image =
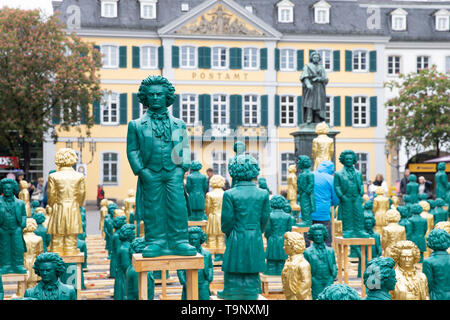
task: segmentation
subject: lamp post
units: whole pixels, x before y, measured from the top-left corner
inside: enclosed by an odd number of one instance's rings
[[[81,136],[77,138],[78,146],[80,150],[80,157],[79,162],[82,163],[83,163],[82,158],[83,146],[84,148],[85,138]]]
[[[392,157],[392,154],[391,157],[396,160],[393,163],[389,161],[390,149],[388,145],[386,143],[385,148],[386,159],[389,165],[396,168],[396,179],[394,180],[399,180],[400,176],[400,169],[399,156],[400,146],[397,144],[395,147],[395,157]]]

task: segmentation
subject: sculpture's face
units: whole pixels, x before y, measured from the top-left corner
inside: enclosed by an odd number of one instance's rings
[[[313,233],[313,242],[317,244],[321,244],[324,243],[324,235],[322,231],[323,230],[315,230]]]
[[[189,235],[189,242],[192,246],[196,247],[197,251],[201,246],[201,237],[199,233],[192,233],[190,234]]]
[[[411,249],[403,249],[400,255],[399,261],[398,263],[400,267],[407,270],[410,269],[414,268],[414,257],[413,253]]]
[[[366,218],[364,221],[364,226],[365,230],[369,231],[372,230],[373,230],[374,225],[373,223],[373,219]]]
[[[344,166],[349,167],[353,166],[353,162],[354,160],[353,155],[349,154],[347,154],[344,158]]]
[[[145,94],[146,95],[150,106],[148,107],[154,111],[167,108],[167,90],[164,86],[160,85],[153,85],[145,87],[144,86],[143,90]]]
[[[312,62],[314,63],[318,63],[320,61],[320,57],[319,54],[314,54],[312,57]]]
[[[43,282],[46,283],[52,283],[56,282],[58,278],[54,264],[51,262],[45,262],[40,265],[39,272]]]
[[[14,195],[13,189],[13,185],[11,183],[7,183],[3,185],[3,193],[5,197],[10,197]]]
[[[244,153],[246,147],[245,144],[237,144],[236,147],[236,153],[239,154],[239,155]]]
[[[283,247],[286,254],[289,255],[293,254],[293,247],[290,242],[290,241],[285,240],[284,243],[284,247]]]

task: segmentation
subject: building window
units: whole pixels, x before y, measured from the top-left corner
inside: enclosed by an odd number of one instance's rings
[[[388,74],[391,75],[398,75],[400,72],[400,56],[389,56],[388,59]]]
[[[182,94],[181,97],[181,111],[180,109],[181,118],[186,124],[187,125],[194,125],[196,121],[197,98],[197,95],[193,94]]]
[[[140,0],[140,10],[141,16],[140,14],[141,19],[156,19],[156,4],[157,0]]]
[[[210,123],[217,125],[223,125],[227,124],[227,106],[228,102],[227,99],[227,95],[221,94],[215,94],[214,96],[213,94],[212,113],[212,122]]]
[[[295,50],[293,49],[280,49],[280,70],[283,71],[294,71],[295,69]]]
[[[181,3],[181,10],[182,12],[186,12],[189,11],[189,3]]]
[[[106,125],[115,125],[119,124],[119,94],[115,93],[110,93],[103,97],[102,106],[101,104],[102,114],[102,118],[101,124]]]
[[[293,13],[294,5],[291,1],[287,0],[283,0],[278,3],[277,2],[278,12],[278,22],[281,23],[292,23],[293,21]]]
[[[119,166],[118,157],[118,153],[107,152],[102,154],[102,172],[103,184],[117,184],[118,182],[118,164]]]
[[[333,101],[332,97],[328,96],[326,96],[325,105],[325,121],[329,126],[333,126],[333,115],[334,117],[333,110]]]
[[[442,9],[435,13],[435,17],[436,31],[449,31],[450,27],[450,13],[448,10]]]
[[[369,122],[368,121],[368,111],[367,100],[369,100],[365,97],[359,96],[357,96],[353,98],[353,126],[367,126]]]
[[[281,96],[280,99],[280,124],[283,125],[295,125],[295,97],[293,96]]]
[[[243,68],[246,69],[257,69],[258,65],[258,49],[256,48],[244,48],[243,51]]]
[[[408,13],[404,10],[400,8],[395,10],[391,13],[391,18],[392,30],[397,31],[404,31],[406,30],[407,20],[407,15]]]
[[[315,23],[322,24],[328,24],[329,22],[330,5],[325,1],[321,0],[313,5],[314,9],[314,13]]]
[[[295,154],[291,152],[287,152],[285,153],[281,153],[281,162],[280,160],[281,166],[281,184],[287,184],[288,171],[288,167],[293,164],[295,164]]]
[[[102,61],[103,68],[118,68],[119,66],[119,58],[118,60],[119,52],[119,47],[115,45],[102,45],[101,47]]]
[[[181,67],[186,68],[194,68],[196,65],[196,48],[192,46],[181,46]]]
[[[109,1],[102,0],[101,3],[101,17],[109,18],[113,18],[117,17],[117,1],[119,0],[107,0]]]
[[[356,153],[358,160],[356,164],[355,165],[355,169],[360,171],[362,173],[362,177],[363,181],[367,181],[368,165],[368,154],[366,153]]]
[[[246,5],[245,8],[248,12],[253,13],[253,7],[250,5]]]
[[[243,107],[243,124],[247,126],[254,126],[258,125],[259,121],[258,116],[258,95],[244,95],[243,100],[244,100]]]
[[[363,50],[357,50],[353,51],[353,71],[367,71],[368,66],[367,59],[367,51]]]
[[[226,152],[222,151],[213,151],[212,154],[212,167],[214,171],[214,174],[216,174],[220,175],[224,177],[227,177],[227,171],[226,169],[227,165],[226,160],[227,156]]]
[[[417,59],[417,72],[418,72],[423,69],[428,69],[429,65],[429,57],[427,56],[418,56]]]
[[[331,71],[333,70],[333,63],[332,54],[332,50],[326,49],[320,49],[316,51],[320,54],[322,64],[325,70],[330,72]]]
[[[212,50],[212,67],[215,68],[219,69],[223,69],[227,67],[227,48],[223,47],[213,47]]]
[[[140,64],[141,62],[141,68],[146,69],[153,69],[157,68],[157,48],[153,46],[142,46],[141,49],[140,60],[141,58]]]

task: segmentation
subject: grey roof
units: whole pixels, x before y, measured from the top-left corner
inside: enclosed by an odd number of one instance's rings
[[[313,5],[320,0],[289,0],[295,4],[294,11],[294,22],[290,24],[277,23],[277,3],[281,0],[232,0],[244,7],[251,4],[255,15],[284,35],[335,35],[384,36],[391,37],[391,41],[450,41],[450,32],[435,31],[435,20],[433,14],[442,7],[449,7],[448,2],[436,1],[403,1],[369,0],[326,0],[331,6],[329,24],[318,24],[314,23]],[[81,28],[98,29],[136,30],[156,32],[159,28],[163,27],[189,12],[181,12],[181,3],[188,3],[191,9],[201,4],[212,0],[159,0],[157,4],[157,19],[153,20],[140,19],[139,6],[139,0],[118,0],[118,18],[102,18],[100,14],[100,0],[64,0],[60,2],[53,1],[54,10],[61,12],[63,22],[67,19],[66,9],[70,5],[78,5],[81,10]],[[407,31],[391,31],[390,13],[398,6],[407,11]],[[367,5],[380,6],[380,29],[369,29],[367,25],[368,12]]]

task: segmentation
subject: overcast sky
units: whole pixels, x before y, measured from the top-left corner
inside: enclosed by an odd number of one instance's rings
[[[52,1],[53,0],[0,0],[0,8],[4,6],[13,7],[11,8],[31,9],[35,9],[39,8],[43,10],[47,16],[53,14]]]

